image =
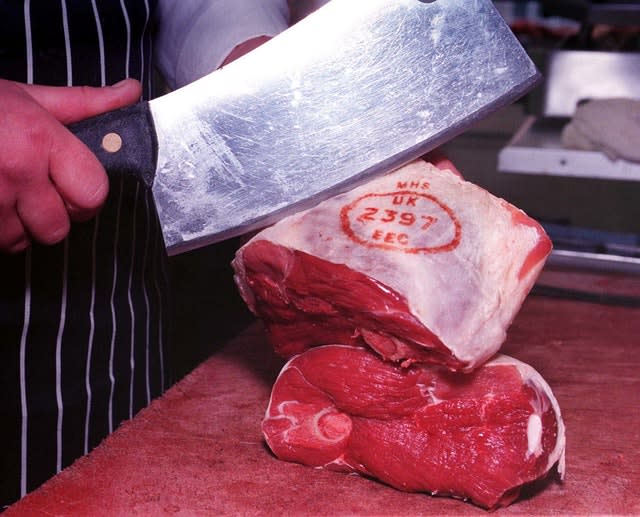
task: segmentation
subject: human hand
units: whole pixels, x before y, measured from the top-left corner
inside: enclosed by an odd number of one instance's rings
[[[444,154],[440,148],[438,148],[423,156],[423,159],[431,163],[437,167],[442,170],[449,170],[462,178],[463,176],[462,174],[451,160]]]
[[[127,80],[110,87],[101,88],[83,87],[51,87],[19,83],[0,79],[0,252],[18,252],[28,247],[32,239],[45,244],[53,244],[65,238],[70,228],[70,222],[87,220],[95,214],[106,198],[108,191],[108,181],[104,168],[92,152],[67,129],[65,125],[136,102],[141,96],[141,86],[136,80]]]
[[[271,38],[268,36],[258,36],[260,37],[253,38],[237,45],[233,49],[227,56],[224,60],[221,66],[224,66],[239,58],[253,50],[269,40]]]

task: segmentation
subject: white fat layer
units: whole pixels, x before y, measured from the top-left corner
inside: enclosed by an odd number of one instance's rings
[[[540,456],[542,453],[542,422],[540,416],[534,413],[529,416],[527,430],[527,438],[528,442],[527,457],[533,456]]]
[[[436,387],[434,380],[430,385],[426,385],[422,383],[419,383],[416,385],[420,392],[420,393],[424,399],[429,400],[434,404],[438,404],[444,401],[435,395]]]
[[[511,365],[516,367],[523,381],[530,384],[536,389],[545,394],[551,404],[555,414],[557,423],[557,437],[555,446],[549,457],[546,471],[550,470],[554,464],[558,464],[557,469],[561,479],[564,479],[565,471],[565,453],[566,445],[565,426],[561,414],[559,405],[549,385],[540,374],[534,368],[529,365],[509,356],[502,354],[498,354],[491,360],[484,365],[488,367],[499,365]],[[537,409],[534,404],[534,411]]]
[[[513,223],[514,208],[477,186],[465,181],[448,171],[441,171],[432,165],[420,160],[345,194],[330,199],[311,209],[286,218],[255,236],[253,240],[266,240],[289,248],[303,251],[333,263],[344,264],[356,271],[360,271],[404,296],[412,314],[444,342],[447,347],[471,370],[495,354],[504,341],[506,328],[512,320],[542,267],[542,261],[524,278],[519,278],[518,273],[525,259],[539,241],[539,231],[531,226]],[[460,242],[454,248],[431,253],[405,253],[400,250],[363,246],[355,242],[345,233],[341,210],[372,194],[384,196],[399,189],[402,184],[425,185],[415,189],[417,193],[431,196],[449,209],[460,225]],[[376,222],[361,223],[353,220],[353,227],[362,228],[362,236],[378,230],[408,231],[412,237],[426,235],[420,224],[405,228],[402,224],[385,226],[378,214]],[[432,202],[433,217],[441,226],[434,225],[431,230],[435,243],[446,242],[454,227],[446,212]],[[387,212],[395,214],[412,208],[399,206]],[[380,215],[386,206],[381,200]],[[353,218],[360,213],[356,208]]]
[[[333,439],[328,438],[325,433],[322,432],[320,425],[320,421],[322,417],[328,414],[332,413],[336,414],[334,408],[330,407],[326,408],[314,415],[313,422],[313,433],[318,437],[324,441],[330,443],[337,443],[345,439],[345,435],[340,435]]]
[[[349,462],[345,461],[344,454],[341,455],[330,461],[321,466],[315,467],[318,469],[324,469],[333,466],[352,468],[355,468]],[[356,473],[355,471],[350,474]]]

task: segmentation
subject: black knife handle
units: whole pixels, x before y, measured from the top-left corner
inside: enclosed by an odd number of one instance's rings
[[[114,177],[125,175],[135,177],[148,187],[152,186],[155,176],[157,160],[157,139],[148,102],[140,103],[93,117],[70,125],[69,129],[87,145],[96,155],[107,171],[109,176]]]

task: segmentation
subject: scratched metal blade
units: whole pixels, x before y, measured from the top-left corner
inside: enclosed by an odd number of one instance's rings
[[[483,117],[518,98],[538,82],[539,73],[490,0],[366,0],[334,0],[252,53],[225,68],[150,103],[159,141],[159,163],[153,190],[167,247],[171,255],[271,224],[278,219],[402,165],[449,140]]]

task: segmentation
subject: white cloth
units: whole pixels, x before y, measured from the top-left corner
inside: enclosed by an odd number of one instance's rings
[[[611,98],[607,99],[594,99],[578,105],[570,123],[565,126],[562,133],[563,146],[567,148],[597,151],[603,152],[612,160],[623,159],[631,161],[640,162],[640,101],[626,98]]]
[[[239,44],[259,36],[274,36],[287,28],[289,23],[289,12],[286,0],[160,0],[158,11],[160,22],[156,43],[156,60],[160,71],[171,88],[178,88],[195,80],[218,68],[233,49]]]

